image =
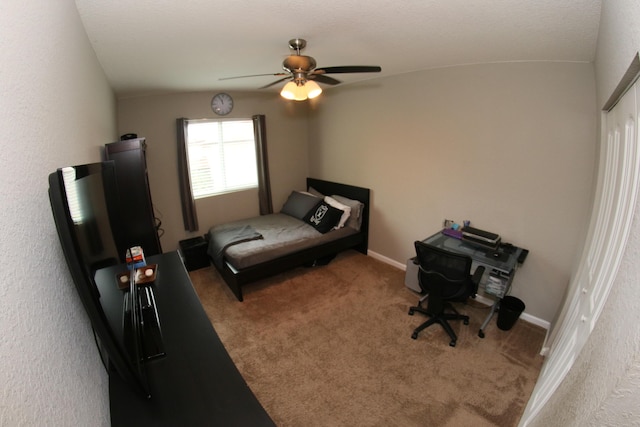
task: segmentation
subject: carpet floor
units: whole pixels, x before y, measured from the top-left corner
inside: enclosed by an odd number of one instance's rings
[[[408,307],[416,304],[419,296],[404,286],[404,271],[354,251],[346,251],[326,266],[296,269],[244,287],[244,302],[238,302],[213,267],[192,271],[190,277],[205,309],[224,345],[248,384],[278,426],[288,426],[516,426],[532,391],[543,361],[540,353],[546,330],[519,319],[510,331],[497,329],[495,316],[485,330],[486,338],[478,338],[478,330],[488,312],[488,307],[475,301],[455,306],[459,311],[470,316],[470,324],[451,323],[458,336],[457,347],[449,347],[449,338],[438,324],[421,331],[417,340],[411,339],[412,330],[426,319],[422,314],[408,315]]]

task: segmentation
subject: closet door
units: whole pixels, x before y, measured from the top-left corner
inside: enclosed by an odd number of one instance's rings
[[[612,110],[605,114],[603,122],[603,133],[600,152],[598,180],[589,230],[579,266],[569,286],[569,296],[564,306],[553,336],[550,351],[523,416],[520,425],[526,426],[544,405],[563,380],[580,352],[597,322],[617,273],[628,238],[638,191],[640,172],[640,151],[638,147],[638,95],[640,91],[637,83],[629,89]]]

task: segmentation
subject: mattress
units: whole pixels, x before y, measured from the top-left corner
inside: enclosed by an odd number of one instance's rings
[[[262,235],[262,239],[251,240],[228,246],[224,252],[224,259],[235,268],[239,270],[281,257],[298,251],[343,238],[358,233],[355,229],[347,226],[322,234],[312,226],[287,214],[275,213],[214,226],[209,231],[209,239],[212,243],[216,237],[216,232],[241,227],[248,225]],[[214,256],[209,245],[209,256]]]

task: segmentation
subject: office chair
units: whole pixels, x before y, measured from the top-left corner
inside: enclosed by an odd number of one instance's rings
[[[449,346],[456,346],[457,337],[447,320],[463,320],[465,325],[469,325],[469,317],[458,313],[449,301],[461,302],[465,301],[470,297],[475,297],[479,282],[485,270],[482,266],[477,267],[472,277],[470,273],[472,261],[468,255],[453,253],[416,240],[415,247],[417,256],[416,260],[420,267],[418,273],[419,283],[423,292],[427,293],[426,299],[428,303],[426,308],[422,307],[425,296],[419,301],[417,306],[410,307],[408,315],[413,315],[415,311],[425,314],[430,318],[415,329],[411,337],[416,340],[419,332],[435,323],[439,323],[451,338]],[[444,312],[446,308],[451,309],[453,313]]]

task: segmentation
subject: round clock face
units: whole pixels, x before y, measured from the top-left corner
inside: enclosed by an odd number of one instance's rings
[[[233,100],[231,96],[225,93],[220,93],[215,95],[212,99],[211,103],[211,107],[214,112],[219,115],[226,115],[230,113],[233,108]]]

